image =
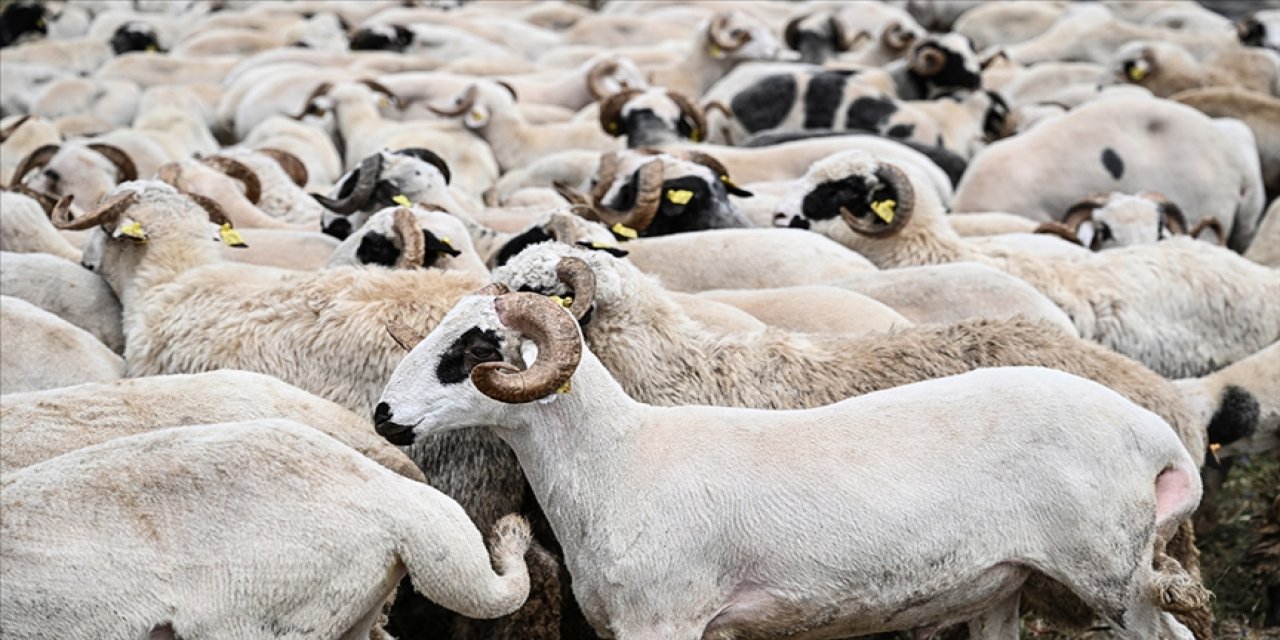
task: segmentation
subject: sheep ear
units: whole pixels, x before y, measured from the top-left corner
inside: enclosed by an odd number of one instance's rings
[[[127,216],[122,216],[118,221],[115,228],[112,232],[112,237],[115,238],[127,237],[136,241],[143,242],[148,239],[147,234],[140,223]]]

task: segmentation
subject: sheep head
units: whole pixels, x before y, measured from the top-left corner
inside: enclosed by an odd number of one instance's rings
[[[416,205],[412,207],[389,207],[373,214],[365,224],[336,247],[327,267],[355,264],[375,265],[396,269],[416,269],[420,268],[457,269],[451,260],[461,255],[463,249],[473,252],[465,226],[446,212],[435,210],[429,206]]]
[[[374,414],[375,429],[392,443],[403,446],[429,434],[456,428],[510,423],[503,419],[512,406],[573,392],[569,384],[582,356],[582,338],[575,319],[555,301],[537,294],[520,292],[492,295],[491,289],[463,298],[399,364],[386,385]],[[536,356],[531,363],[525,364],[533,352],[526,347],[536,347]],[[413,338],[396,340],[409,343]]]
[[[702,141],[706,134],[706,120],[701,108],[684,95],[674,91],[659,89],[643,90],[626,90],[613,95],[602,101],[599,108],[601,125],[605,132],[614,136],[627,136],[628,147],[653,146],[686,139],[696,142]]]
[[[848,34],[838,16],[833,12],[805,12],[789,20],[784,30],[784,41],[788,48],[800,52],[803,63],[820,64],[842,52],[849,51],[871,36],[866,31],[860,31],[855,34]]]
[[[34,150],[20,162],[13,175],[12,184],[24,184],[35,191],[55,196],[74,195],[79,202],[89,204],[97,202],[100,197],[118,183],[137,179],[137,170],[133,161],[125,151],[113,145],[95,142],[69,142],[61,145],[44,145]]]
[[[637,66],[628,58],[609,55],[592,63],[586,74],[586,86],[593,99],[598,101],[622,91],[647,88],[648,84],[643,74]]]
[[[1109,248],[1153,243],[1177,235],[1189,235],[1197,238],[1206,230],[1214,230],[1218,244],[1225,244],[1225,235],[1221,223],[1213,216],[1204,217],[1195,225],[1189,228],[1184,214],[1179,207],[1159,192],[1146,192],[1139,194],[1105,193],[1095,194],[1069,207],[1058,221],[1044,223],[1036,229],[1036,233],[1049,233],[1096,251]]]
[[[495,81],[481,81],[468,86],[462,93],[452,99],[447,106],[442,107],[427,105],[428,110],[442,118],[461,119],[463,125],[470,129],[480,131],[487,126],[494,112],[503,112],[519,118],[518,113],[515,109],[516,93],[509,84]]]
[[[704,33],[707,53],[712,60],[775,60],[781,52],[782,45],[766,25],[742,13],[735,11],[722,11],[713,15],[706,27]]]
[[[981,83],[981,63],[968,38],[955,32],[943,35],[931,35],[915,42],[908,57],[908,76],[917,86],[919,93],[931,99],[943,94],[958,91],[979,90]]]
[[[390,206],[403,206],[413,203],[436,205],[447,210],[457,210],[458,206],[446,189],[451,179],[451,171],[446,161],[430,150],[421,148],[407,148],[394,151],[383,151],[363,159],[358,167],[341,178],[330,196],[312,194],[327,210],[321,217],[322,231],[342,240],[363,226],[372,212]]]

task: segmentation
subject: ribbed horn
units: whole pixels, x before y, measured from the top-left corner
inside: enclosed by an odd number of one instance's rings
[[[613,73],[618,69],[619,65],[617,61],[609,59],[597,63],[589,70],[586,79],[587,88],[593,99],[597,101],[609,94],[609,90],[604,87],[604,79]]]
[[[527,292],[517,292],[499,296],[494,302],[500,321],[505,325],[519,331],[533,341],[538,349],[537,359],[530,367],[522,371],[510,364],[503,362],[487,362],[476,365],[469,374],[474,385],[487,396],[504,403],[527,403],[547,396],[561,388],[570,380],[581,358],[582,349],[580,333],[575,318],[549,297]]]
[[[603,198],[613,181],[616,172],[617,158],[610,154],[602,160],[600,174],[596,188],[593,192],[592,205],[599,216],[608,224],[621,224],[637,231],[643,231],[650,226],[659,209],[663,182],[663,162],[659,159],[648,162],[639,169],[636,187],[636,197],[634,207],[629,211],[617,211],[603,204]],[[612,162],[606,164],[606,159],[612,158]]]
[[[351,193],[345,197],[337,199],[332,199],[320,194],[312,194],[313,198],[322,205],[335,213],[342,215],[347,215],[354,212],[367,203],[375,188],[381,172],[382,164],[382,156],[380,152],[367,156],[357,169],[356,184]]]
[[[735,51],[743,47],[752,39],[752,35],[747,31],[743,30],[737,37],[733,37],[728,31],[729,13],[718,13],[708,26],[706,35],[713,44],[725,52]]]
[[[261,196],[261,183],[256,173],[248,166],[238,160],[222,156],[210,156],[200,159],[200,162],[227,175],[243,184],[245,197],[252,203],[257,204]]]
[[[401,257],[396,262],[395,268],[402,269],[417,269],[423,265],[426,251],[424,237],[415,215],[408,209],[404,207],[398,207],[393,214],[393,230],[400,238],[402,245]]]
[[[576,320],[581,321],[590,309],[594,301],[596,290],[596,281],[594,273],[586,262],[576,257],[566,256],[561,259],[557,266],[556,273],[559,280],[572,291],[573,301],[569,310]]]
[[[258,152],[271,158],[278,163],[296,186],[303,187],[309,182],[309,172],[304,163],[295,154],[276,148],[261,148]]]
[[[66,230],[83,230],[102,225],[113,223],[127,210],[136,203],[139,196],[137,191],[130,191],[114,198],[85,213],[76,219],[64,222],[53,220],[54,227]]]
[[[123,182],[137,180],[139,176],[135,163],[125,151],[113,145],[102,143],[90,143],[87,147],[104,156],[117,167],[117,182]]]
[[[690,139],[694,142],[700,142],[706,138],[707,128],[705,115],[700,107],[687,97],[680,93],[674,91],[668,90],[667,95],[681,110],[692,122],[692,129]]]
[[[422,334],[417,332],[403,323],[393,320],[383,323],[386,329],[393,340],[406,352],[410,351],[425,338]]]
[[[61,146],[57,144],[47,144],[39,147],[24,157],[17,167],[12,175],[10,182],[15,185],[20,184],[24,176],[34,170],[45,166],[57,152]]]
[[[599,110],[599,121],[603,130],[611,136],[620,136],[626,133],[621,117],[622,110],[626,103],[634,97],[642,92],[636,89],[627,89],[611,95],[600,103]]]

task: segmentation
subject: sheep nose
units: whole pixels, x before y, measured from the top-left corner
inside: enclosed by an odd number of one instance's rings
[[[782,227],[786,226],[788,215],[782,212],[777,212],[773,216],[772,221],[773,227]]]
[[[385,402],[381,402],[376,406],[373,418],[374,425],[379,425],[390,421],[392,414],[389,404]]]

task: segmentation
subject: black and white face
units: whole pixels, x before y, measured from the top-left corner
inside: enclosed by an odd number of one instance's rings
[[[0,47],[7,47],[16,43],[25,37],[46,35],[48,31],[47,19],[47,8],[42,3],[23,1],[9,4],[0,15]]]
[[[625,270],[639,271],[623,259],[612,256],[608,252],[572,246],[556,242],[545,242],[527,248],[513,257],[503,266],[494,270],[492,274],[493,282],[504,284],[514,291],[524,291],[550,296],[575,297],[576,292],[571,290],[556,274],[562,258],[571,257],[583,260],[594,274],[596,288],[592,305],[579,322],[585,328],[602,313],[607,314],[624,302],[627,291]]]
[[[536,358],[537,351],[532,342],[522,341],[519,334],[503,325],[495,308],[496,296],[474,295],[465,297],[443,318],[439,325],[400,362],[383,391],[373,417],[377,432],[393,444],[405,446],[431,434],[469,427],[500,425],[509,405],[486,396],[471,382],[471,370],[481,363],[506,362],[522,369]]]
[[[128,22],[118,27],[110,40],[114,51],[118,55],[130,52],[157,52],[161,51],[159,40],[154,28],[146,23],[138,22]]]

